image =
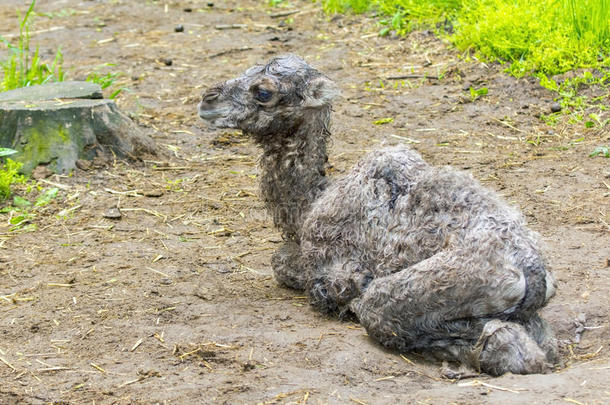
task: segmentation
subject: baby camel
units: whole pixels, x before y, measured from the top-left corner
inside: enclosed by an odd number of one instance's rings
[[[324,312],[339,315],[353,313],[371,336],[385,346],[402,351],[413,350],[430,353],[440,358],[461,362],[495,376],[508,372],[525,374],[547,372],[556,355],[555,340],[546,323],[536,312],[554,295],[555,281],[546,268],[535,233],[528,229],[522,216],[468,175],[448,167],[438,168],[430,166],[414,151],[401,147],[386,148],[369,154],[344,178],[331,182],[325,176],[331,105],[338,92],[332,81],[297,56],[287,55],[250,68],[241,76],[218,85],[205,92],[198,108],[200,117],[216,128],[237,128],[252,136],[261,147],[262,195],[275,223],[283,231],[284,243],[272,257],[273,270],[278,281],[291,288],[308,291],[313,306]]]

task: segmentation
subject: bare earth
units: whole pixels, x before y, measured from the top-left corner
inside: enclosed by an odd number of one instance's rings
[[[327,18],[310,1],[296,1],[289,8],[268,8],[265,1],[202,2],[198,1],[40,1],[37,10],[53,14],[36,18],[33,39],[46,59],[61,45],[70,79],[83,79],[97,64],[116,63],[110,70],[123,73],[118,82],[129,89],[118,98],[119,106],[155,138],[161,153],[136,164],[117,161],[45,180],[60,185],[59,196],[33,219],[37,231],[10,230],[9,214],[0,214],[0,404],[130,404],[135,403],[216,404],[295,403],[306,404],[450,404],[610,404],[609,295],[610,223],[609,159],[588,157],[593,148],[610,143],[609,129],[586,129],[584,125],[548,127],[538,117],[549,112],[553,95],[531,80],[506,77],[499,66],[461,60],[459,55],[431,33],[419,32],[402,39],[378,38],[376,23],[363,17]],[[272,276],[269,257],[281,240],[257,195],[257,147],[239,132],[211,131],[196,117],[196,105],[203,88],[236,75],[251,65],[288,52],[297,53],[338,82],[344,97],[337,102],[330,150],[331,176],[343,175],[366,152],[386,144],[409,143],[434,165],[450,164],[467,171],[521,209],[545,241],[549,260],[559,282],[558,294],[544,312],[561,342],[562,362],[552,374],[492,378],[471,373],[461,380],[447,379],[444,366],[417,356],[384,351],[357,324],[326,318],[311,309],[302,293],[279,287]],[[19,32],[16,8],[24,12],[23,1],[3,0],[0,4],[0,36]],[[488,87],[489,94],[472,102],[468,88]],[[107,219],[102,214],[118,205],[122,219]],[[300,9],[301,13],[274,19],[269,14]],[[419,77],[394,81],[386,77],[407,74]],[[383,125],[372,123],[385,118],[395,119]],[[24,187],[17,192],[29,199]]]

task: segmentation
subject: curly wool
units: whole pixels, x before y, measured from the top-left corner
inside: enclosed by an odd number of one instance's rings
[[[495,375],[510,371],[516,373],[536,373],[546,371],[555,357],[555,341],[549,327],[536,313],[554,295],[555,283],[543,258],[536,234],[527,228],[523,216],[468,175],[448,167],[437,168],[429,165],[415,151],[402,147],[388,148],[370,153],[346,176],[331,183],[325,176],[331,102],[337,92],[330,80],[296,56],[288,55],[247,71],[243,76],[220,85],[204,96],[199,108],[201,117],[218,126],[240,128],[252,136],[263,148],[261,191],[276,225],[283,231],[285,243],[271,258],[277,280],[291,288],[307,290],[314,306],[321,311],[342,316],[353,312],[371,336],[385,346],[402,351],[415,350],[430,352],[440,358],[459,361]],[[271,104],[256,101],[256,92],[261,83],[279,94]]]

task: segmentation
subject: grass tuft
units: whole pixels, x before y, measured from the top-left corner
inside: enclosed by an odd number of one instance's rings
[[[374,11],[380,16],[381,35],[392,33],[403,35],[414,29],[424,26],[433,27],[450,39],[462,51],[471,50],[484,60],[509,63],[507,71],[518,77],[527,74],[553,75],[579,68],[601,68],[610,64],[610,0],[392,0],[323,0],[324,10],[329,13],[350,12],[360,13]]]
[[[32,54],[30,46],[30,28],[36,0],[33,0],[25,14],[21,19],[19,36],[17,45],[14,45],[4,38],[0,36],[0,42],[4,43],[8,48],[10,52],[10,56],[7,60],[0,62],[0,91],[5,91],[38,84],[43,84],[50,81],[63,81],[64,77],[64,73],[62,68],[63,56],[60,49],[56,52],[55,57],[50,66],[42,61],[39,56],[39,51],[38,46]]]
[[[6,162],[2,165],[0,165],[0,201],[7,199],[11,194],[11,187],[13,184],[25,182],[25,177],[19,174],[19,171],[22,165],[20,162],[16,162],[9,158],[6,158]]]
[[[610,61],[610,36],[608,32],[610,21],[610,0],[542,0],[535,2],[528,0],[476,0],[471,2],[465,3],[456,21],[456,33],[452,38],[453,43],[461,50],[471,49],[487,60],[511,63],[507,70],[513,75],[518,77],[528,74],[556,75],[573,69],[602,67]],[[605,19],[605,28],[597,26]]]

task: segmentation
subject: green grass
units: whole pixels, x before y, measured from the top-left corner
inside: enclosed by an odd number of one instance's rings
[[[453,43],[461,50],[472,49],[484,59],[510,63],[508,71],[517,77],[532,73],[539,75],[553,75],[579,68],[597,68],[610,64],[610,33],[607,28],[610,23],[610,0],[476,0],[469,2],[465,2],[456,21],[457,32],[452,38]]]
[[[589,156],[591,157],[602,156],[600,157],[610,158],[610,148],[607,146],[597,146]]]
[[[0,163],[0,201],[3,201],[11,195],[11,185],[17,183],[23,182],[24,178],[18,172],[21,166],[21,163],[15,162],[8,158],[6,158],[6,162],[4,164]],[[15,150],[7,148],[0,147],[0,158],[6,157],[18,153]],[[0,162],[2,162],[1,158]]]
[[[540,75],[540,85],[557,93],[556,100],[561,104],[562,112],[550,114],[542,117],[545,122],[550,125],[555,125],[560,121],[559,117],[563,115],[567,116],[567,122],[573,124],[584,122],[585,128],[604,128],[610,126],[610,119],[601,117],[606,115],[609,108],[607,98],[610,91],[610,71],[600,74],[594,74],[589,71],[585,71],[572,78],[568,78],[558,83],[554,80],[544,75]],[[590,87],[596,88],[601,95],[596,97],[588,97],[582,94],[581,90]]]
[[[113,99],[117,97],[122,91],[127,90],[125,87],[119,87],[115,86],[117,80],[123,74],[115,72],[111,72],[101,73],[101,71],[107,70],[107,68],[116,66],[114,64],[106,63],[95,67],[93,71],[88,75],[86,79],[87,81],[99,84],[103,90],[110,88],[112,90],[108,96],[108,98]]]
[[[25,14],[20,20],[20,30],[17,45],[14,45],[4,38],[0,36],[0,41],[6,45],[9,51],[9,55],[8,59],[0,62],[0,91],[5,91],[37,84],[42,84],[51,81],[62,81],[64,78],[64,73],[62,68],[63,56],[60,49],[56,52],[54,60],[49,64],[43,62],[40,57],[38,47],[32,52],[30,44],[30,29],[36,1],[33,0]]]
[[[507,71],[516,76],[528,74],[545,75],[554,75],[578,68],[599,68],[610,65],[610,0],[322,0],[324,10],[329,13],[340,13],[348,11],[359,13],[373,11],[378,14],[382,28],[380,32],[383,36],[392,32],[402,36],[413,29],[424,26],[433,27],[452,41],[459,50],[475,52],[480,59],[508,63]]]
[[[477,100],[479,98],[484,96],[488,94],[488,88],[486,87],[481,87],[483,88],[476,89],[471,86],[469,89],[469,92],[471,97],[471,101],[473,102]]]
[[[3,157],[12,155],[18,153],[17,151],[9,148],[0,147],[0,157]]]
[[[7,199],[11,194],[11,187],[13,184],[25,182],[25,178],[19,174],[19,170],[22,164],[14,161],[7,157],[4,164],[0,164],[0,201]]]
[[[44,208],[58,197],[59,189],[54,187],[45,189],[39,187],[30,187],[28,193],[38,193],[37,197],[31,201],[23,197],[15,195],[12,200],[12,205],[10,200],[7,205],[0,208],[0,214],[4,214],[8,217],[7,221],[10,225],[9,232],[28,232],[35,231],[37,227],[35,220],[39,215],[44,213]],[[61,211],[56,217],[62,218]]]
[[[33,231],[37,228],[34,220],[44,207],[48,205],[56,199],[60,190],[55,187],[44,189],[38,184],[30,181],[24,176],[19,173],[22,163],[13,161],[8,156],[19,152],[11,149],[0,147],[0,158],[5,159],[4,164],[0,159],[0,214],[7,214],[11,232],[16,231]],[[28,185],[18,190],[22,193],[37,195],[35,199],[28,199],[19,195],[14,195],[13,186],[17,184],[24,184]],[[61,211],[57,217],[62,216]]]
[[[24,16],[20,17],[20,28],[19,35],[15,44],[0,36],[0,41],[9,49],[9,57],[5,60],[0,60],[0,92],[55,81],[62,81],[66,78],[63,66],[63,57],[61,49],[57,49],[53,62],[47,63],[41,60],[38,47],[32,52],[30,41],[30,30],[36,13],[34,9],[36,5],[36,0],[32,0]],[[97,67],[88,75],[86,80],[98,84],[104,89],[114,85],[120,74],[111,72],[100,73],[100,69],[115,66],[114,64],[106,63]],[[116,98],[126,88],[121,87],[108,89],[110,99]],[[73,14],[67,13],[61,13],[57,16],[68,16]],[[52,18],[49,14],[41,13],[42,15]]]

